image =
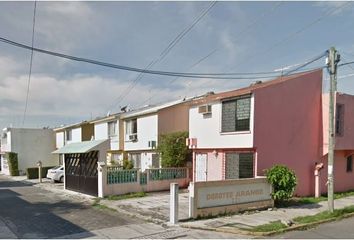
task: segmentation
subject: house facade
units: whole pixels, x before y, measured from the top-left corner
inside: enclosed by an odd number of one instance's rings
[[[294,170],[298,178],[297,195],[314,195],[314,172],[315,164],[326,160],[326,143],[328,127],[328,111],[326,116],[325,98],[322,93],[322,70],[317,70],[284,77],[262,83],[254,84],[249,87],[213,95],[203,99],[193,101],[189,113],[189,144],[193,152],[193,159],[194,181],[206,181],[256,177],[265,175],[264,170],[269,168],[276,164],[283,164]],[[345,139],[336,138],[336,160],[334,168],[339,170],[344,163],[350,165],[346,162],[354,146],[351,136],[354,132],[349,126],[354,120],[354,116],[351,110],[352,96],[337,95],[337,103],[345,102],[344,125]],[[346,174],[346,178],[335,185],[335,190],[338,191],[354,187],[354,176],[351,172]],[[321,171],[322,191],[326,191],[325,180],[327,176],[327,170]],[[340,172],[335,172],[339,179],[344,177]]]
[[[12,152],[17,153],[18,159],[18,166],[20,175],[25,174],[27,168],[33,167],[37,167],[37,162],[41,161],[43,166],[54,166],[58,164],[58,160],[50,153],[55,150],[55,135],[52,129],[39,129],[17,128],[4,128],[1,134],[1,173],[8,175],[10,174],[9,169],[8,163],[8,159],[6,159],[6,153]]]
[[[123,126],[124,152],[126,152],[128,159],[132,161],[135,168],[139,168],[143,171],[148,168],[158,168],[161,166],[160,162],[160,158],[156,150],[160,135],[170,133],[181,131],[188,131],[188,112],[190,100],[186,100],[184,99],[155,106],[151,106],[125,113],[121,115]]]
[[[119,120],[120,114],[119,113],[111,115],[105,117],[96,119],[89,122],[94,125],[94,140],[104,140],[109,139],[110,144],[110,148],[107,152],[107,164],[116,164],[121,165],[123,164],[123,160],[124,140],[122,132],[123,132],[123,123]]]

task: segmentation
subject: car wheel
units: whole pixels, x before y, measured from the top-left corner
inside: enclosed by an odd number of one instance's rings
[[[64,178],[65,177],[61,176],[59,181],[63,183],[64,179]]]

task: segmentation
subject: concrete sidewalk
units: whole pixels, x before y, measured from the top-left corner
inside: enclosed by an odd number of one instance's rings
[[[261,211],[257,211],[253,213],[246,213],[204,220],[200,220],[181,223],[180,222],[180,226],[189,228],[222,231],[228,232],[233,232],[239,228],[245,229],[250,228],[261,225],[280,220],[291,220],[297,217],[302,216],[307,216],[314,215],[321,212],[328,210],[328,205],[327,201],[325,201],[315,204],[310,204],[299,206]],[[347,197],[335,200],[335,209],[340,209],[354,204],[354,196],[349,196],[351,197]]]

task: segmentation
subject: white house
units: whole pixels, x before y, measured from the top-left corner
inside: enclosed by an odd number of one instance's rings
[[[181,131],[188,131],[188,112],[190,99],[184,99],[153,106],[149,106],[122,114],[121,119],[123,122],[123,127],[124,151],[127,152],[129,160],[133,161],[134,167],[139,168],[143,171],[148,168],[160,168],[160,159],[158,153],[156,153],[156,147],[158,146],[159,136],[163,134],[171,133]]]
[[[122,164],[123,156],[123,135],[121,134],[123,126],[119,118],[120,114],[116,113],[108,116],[96,119],[89,122],[94,125],[94,140],[104,140],[109,139],[110,147],[107,153],[107,157],[108,163]]]
[[[6,128],[2,130],[1,139],[1,173],[9,175],[9,171],[8,162],[6,158],[6,153],[12,152],[17,153],[18,157],[18,164],[20,175],[25,174],[26,168],[35,167],[37,166],[37,162],[41,161],[43,166],[53,166],[58,164],[57,158],[50,153],[55,150],[55,135],[52,129],[38,129],[16,128]]]

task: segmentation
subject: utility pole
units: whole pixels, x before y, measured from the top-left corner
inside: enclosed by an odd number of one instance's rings
[[[328,50],[327,66],[330,76],[330,81],[329,104],[329,131],[328,154],[328,203],[329,211],[332,212],[334,211],[334,183],[333,179],[334,165],[334,158],[335,136],[336,135],[335,128],[335,108],[337,85],[337,65],[340,60],[340,56],[334,47],[331,47],[329,51]]]

